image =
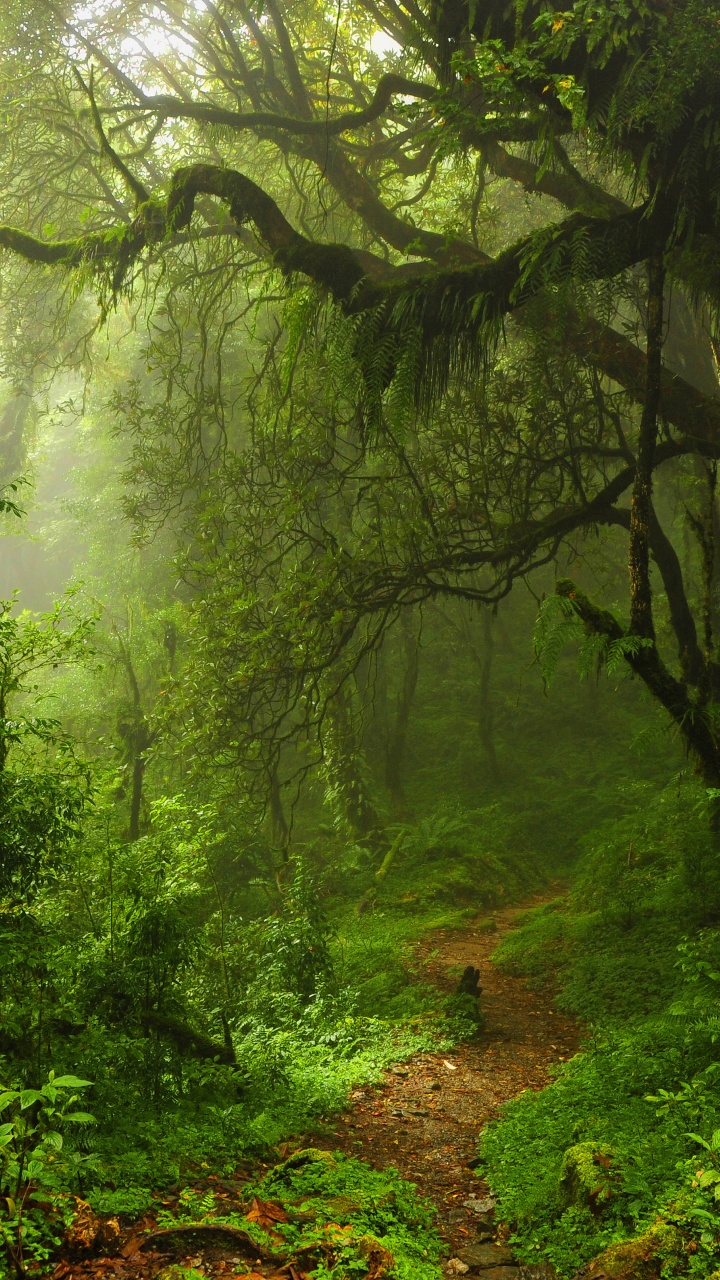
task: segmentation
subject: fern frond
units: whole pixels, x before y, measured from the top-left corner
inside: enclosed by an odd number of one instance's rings
[[[548,686],[556,671],[562,651],[570,639],[578,639],[585,633],[571,601],[566,596],[550,595],[541,604],[534,633],[534,649],[544,681]]]
[[[612,674],[618,670],[627,656],[634,656],[644,648],[652,648],[654,643],[652,639],[631,635],[626,635],[610,642],[607,648],[605,663],[608,674]]]

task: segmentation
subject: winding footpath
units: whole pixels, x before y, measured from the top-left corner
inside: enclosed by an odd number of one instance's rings
[[[517,906],[495,912],[489,929],[487,916],[462,931],[440,930],[428,936],[416,953],[427,975],[441,990],[454,991],[460,970],[471,964],[480,969],[485,1027],[477,1041],[444,1055],[419,1054],[401,1066],[389,1069],[381,1086],[355,1091],[333,1134],[313,1145],[339,1149],[363,1159],[377,1169],[392,1164],[434,1202],[438,1212],[438,1227],[451,1255],[445,1267],[447,1275],[478,1275],[483,1280],[543,1280],[547,1273],[541,1268],[519,1267],[493,1224],[493,1208],[487,1185],[469,1166],[477,1152],[478,1135],[503,1104],[528,1089],[541,1090],[551,1081],[551,1069],[572,1056],[579,1046],[579,1030],[570,1019],[555,1011],[549,991],[531,991],[524,980],[500,972],[489,960],[501,941],[527,909],[549,899],[547,893]]]

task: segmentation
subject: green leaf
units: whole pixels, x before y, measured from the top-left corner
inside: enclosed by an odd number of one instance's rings
[[[81,1079],[73,1075],[66,1075],[54,1079],[52,1082],[55,1087],[66,1088],[81,1088],[90,1087],[93,1082]]]
[[[20,1100],[21,1109],[26,1109],[39,1101],[41,1102],[45,1100],[45,1096],[41,1091],[30,1089],[21,1091]]]
[[[702,1146],[706,1150],[711,1150],[710,1144],[700,1135],[692,1132],[687,1132],[685,1136],[690,1138]]]
[[[83,1123],[96,1123],[96,1118],[89,1113],[80,1111],[68,1114],[63,1117],[66,1122]]]

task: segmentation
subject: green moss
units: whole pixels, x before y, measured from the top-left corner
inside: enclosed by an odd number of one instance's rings
[[[610,1146],[589,1141],[573,1145],[565,1153],[560,1173],[559,1188],[561,1199],[566,1205],[582,1205],[589,1208],[594,1213],[600,1212],[612,1195],[616,1178],[613,1171],[614,1153]]]
[[[635,1239],[614,1244],[604,1251],[593,1263],[588,1272],[588,1280],[594,1277],[604,1280],[656,1280],[658,1276],[678,1277],[686,1273],[687,1256],[684,1239],[679,1230],[661,1219]]]
[[[155,1280],[204,1280],[205,1273],[199,1271],[194,1268],[185,1268],[178,1265],[171,1265],[156,1273]]]

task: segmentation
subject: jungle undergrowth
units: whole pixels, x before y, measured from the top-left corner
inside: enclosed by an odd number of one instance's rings
[[[591,1031],[586,1049],[558,1071],[557,1079],[544,1092],[524,1095],[504,1108],[501,1120],[486,1131],[481,1142],[482,1169],[499,1198],[500,1213],[513,1225],[515,1250],[525,1260],[548,1260],[564,1278],[607,1247],[640,1235],[659,1220],[679,1231],[685,1250],[681,1264],[670,1252],[663,1265],[662,1276],[708,1276],[720,1262],[720,1217],[715,1190],[720,1144],[720,1076],[716,1040],[720,1031],[720,894],[714,845],[699,787],[686,777],[651,798],[643,814],[607,822],[585,840],[570,894],[527,913],[519,929],[504,940],[494,959],[505,970],[554,987],[558,1007],[580,1018]]]

